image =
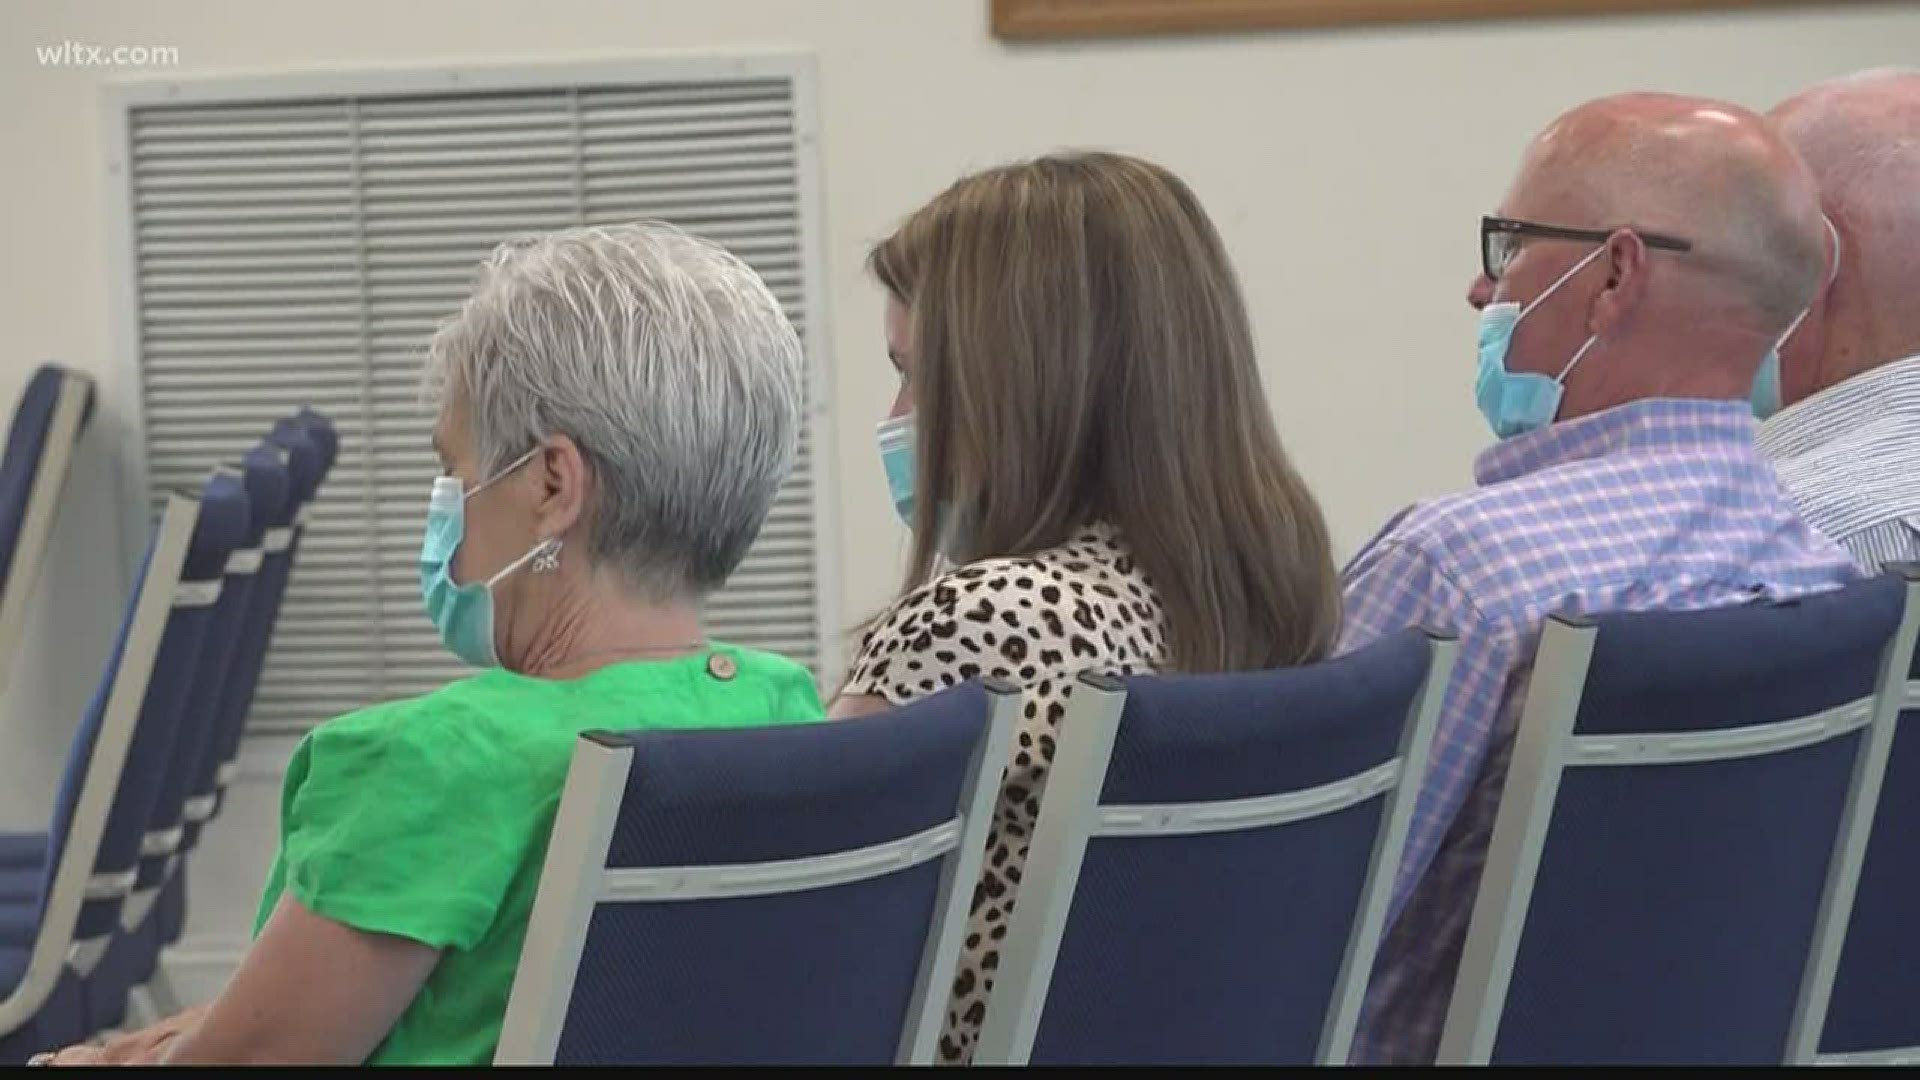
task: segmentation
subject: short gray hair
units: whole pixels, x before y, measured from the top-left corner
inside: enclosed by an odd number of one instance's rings
[[[1773,114],[1787,140],[1796,147],[1816,177],[1826,209],[1848,238],[1841,256],[1861,297],[1859,306],[1896,338],[1882,343],[1905,355],[1920,345],[1920,312],[1912,302],[1915,281],[1920,281],[1920,69],[1889,68],[1868,71],[1818,84],[1776,107]]]
[[[578,442],[593,475],[589,558],[618,566],[634,586],[655,597],[701,595],[721,585],[746,554],[796,456],[804,398],[804,363],[800,341],[770,289],[745,263],[721,247],[666,224],[639,224],[573,229],[509,241],[494,249],[462,309],[434,334],[425,370],[429,400],[466,409],[477,459],[488,474],[502,468],[547,436],[565,434]]]

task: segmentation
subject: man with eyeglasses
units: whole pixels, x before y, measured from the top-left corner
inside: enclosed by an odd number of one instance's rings
[[[1877,71],[1823,83],[1777,106],[1770,115],[1813,170],[1838,248],[1830,285],[1818,296],[1804,325],[1780,351],[1777,363],[1761,370],[1753,398],[1757,414],[1770,417],[1757,437],[1807,521],[1845,546],[1864,569],[1920,558],[1920,71]]]
[[[1481,269],[1468,298],[1481,313],[1474,397],[1499,441],[1475,461],[1476,489],[1414,505],[1393,522],[1347,569],[1344,651],[1404,627],[1424,624],[1457,632],[1461,651],[1439,723],[1353,1055],[1358,1063],[1429,1063],[1437,1051],[1541,625],[1550,614],[1696,609],[1797,596],[1838,587],[1856,575],[1847,553],[1805,524],[1757,449],[1749,396],[1762,361],[1807,308],[1825,271],[1824,224],[1807,168],[1761,117],[1736,106],[1692,98],[1641,94],[1600,99],[1561,116],[1532,143],[1498,215],[1481,222]]]

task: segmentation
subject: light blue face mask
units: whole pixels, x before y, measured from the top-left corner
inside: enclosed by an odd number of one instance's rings
[[[543,541],[485,581],[459,585],[451,579],[451,566],[464,537],[464,502],[522,466],[538,451],[536,447],[488,480],[467,491],[456,477],[441,476],[433,484],[420,558],[421,584],[425,608],[444,645],[458,658],[472,667],[485,668],[499,666],[494,639],[492,589],[497,583],[531,561],[557,550],[560,542],[555,538]]]
[[[914,522],[916,471],[915,445],[916,433],[913,413],[908,413],[882,421],[876,431],[880,457],[894,507],[901,520],[911,528]]]
[[[917,460],[915,454],[917,434],[914,415],[909,413],[881,422],[877,427],[877,442],[892,501],[897,514],[910,530],[915,526]],[[966,537],[962,530],[962,519],[953,513],[949,505],[936,507],[936,535],[940,538],[939,551],[951,553]]]
[[[1763,360],[1757,372],[1750,399],[1753,414],[1760,420],[1769,419],[1783,408],[1781,377],[1781,351],[1810,314],[1810,306],[1792,321]],[[1823,218],[1833,243],[1833,260],[1830,267],[1826,285],[1830,286],[1837,275],[1841,250],[1841,240],[1837,228],[1830,219]]]
[[[1783,401],[1781,386],[1781,362],[1780,349],[1805,316],[1804,312],[1795,321],[1776,346],[1770,349],[1757,371],[1749,402],[1756,419],[1766,420],[1781,410]]]
[[[1525,307],[1514,301],[1489,303],[1480,314],[1478,367],[1476,375],[1476,401],[1481,412],[1498,438],[1506,439],[1547,426],[1557,417],[1564,390],[1564,379],[1598,341],[1597,335],[1588,338],[1555,378],[1532,372],[1512,372],[1506,365],[1517,324],[1575,275],[1606,251],[1601,247],[1583,258]]]

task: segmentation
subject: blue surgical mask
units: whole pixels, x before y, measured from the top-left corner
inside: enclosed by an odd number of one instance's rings
[[[1768,351],[1757,372],[1750,398],[1752,412],[1757,419],[1766,420],[1781,410],[1783,401],[1780,381],[1781,375],[1780,369],[1781,361],[1779,345]],[[1787,339],[1783,336],[1781,344]]]
[[[881,422],[877,428],[877,442],[893,505],[900,519],[911,529],[915,525],[917,461],[914,453],[917,436],[914,415],[909,413]],[[935,528],[940,552],[952,552],[965,537],[964,515],[956,515],[949,504],[936,507]]]
[[[421,583],[425,608],[444,645],[458,658],[472,667],[485,668],[499,666],[494,640],[492,589],[501,580],[539,556],[557,547],[558,541],[550,539],[542,542],[487,580],[460,585],[450,578],[453,559],[464,538],[464,505],[467,500],[516,470],[535,454],[537,447],[471,490],[464,490],[458,478],[443,476],[433,482],[420,559]]]
[[[896,514],[911,528],[914,522],[916,471],[915,447],[916,435],[913,413],[908,413],[882,421],[876,431],[881,461]]]
[[[1606,250],[1601,247],[1577,263],[1524,308],[1518,302],[1504,301],[1485,305],[1480,314],[1478,368],[1476,376],[1476,400],[1481,412],[1496,435],[1504,440],[1552,424],[1561,406],[1566,376],[1598,341],[1597,335],[1588,338],[1557,376],[1512,371],[1506,366],[1513,336],[1520,321]]]

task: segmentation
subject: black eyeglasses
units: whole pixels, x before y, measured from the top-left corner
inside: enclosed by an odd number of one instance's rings
[[[1490,281],[1498,281],[1519,249],[1521,239],[1528,237],[1588,242],[1595,244],[1605,243],[1613,233],[1623,227],[1637,236],[1649,248],[1681,252],[1691,251],[1691,241],[1624,226],[1611,229],[1578,229],[1483,215],[1480,231],[1483,272]]]

